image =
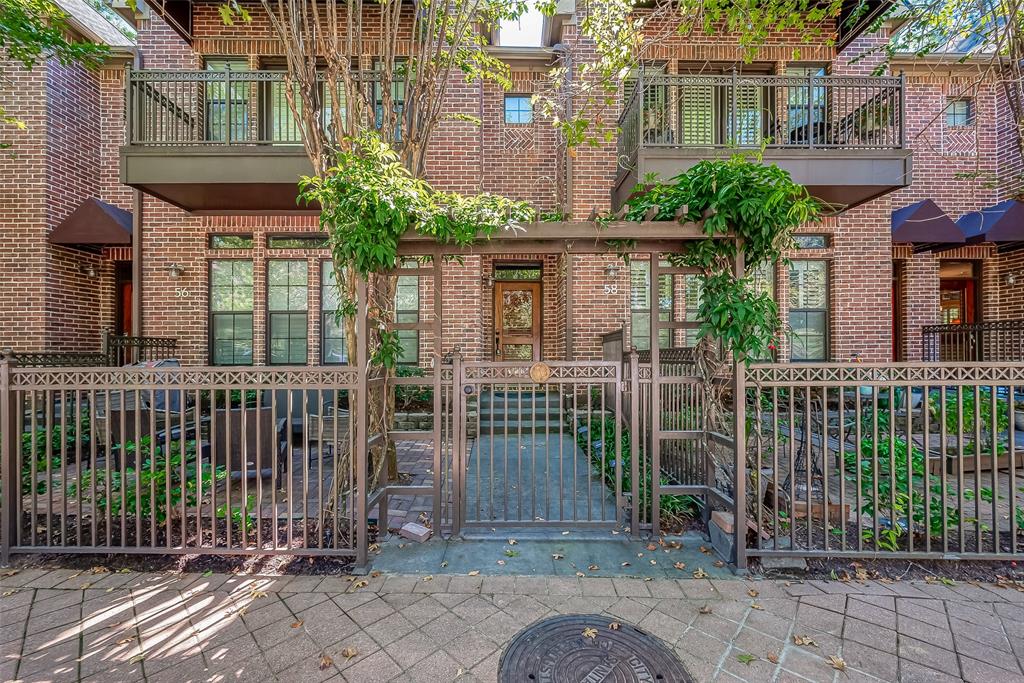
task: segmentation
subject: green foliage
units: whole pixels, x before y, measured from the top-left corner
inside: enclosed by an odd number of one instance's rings
[[[228,476],[225,466],[200,466],[195,440],[171,441],[167,449],[161,444],[153,448],[151,437],[145,436],[138,440],[123,443],[118,456],[139,465],[126,467],[123,476],[120,470],[112,467],[109,474],[105,468],[83,469],[76,482],[68,484],[67,495],[92,506],[96,515],[120,516],[122,512],[129,517],[141,516],[157,524],[165,524],[169,513],[180,509],[181,504],[194,509],[199,501],[199,493],[209,494],[217,483]],[[235,526],[244,523],[252,529],[253,522],[243,512],[241,506],[232,506],[231,513]],[[223,504],[214,512],[219,519],[227,516],[227,505]],[[245,508],[255,508],[255,496],[249,496]]]
[[[929,406],[936,419],[944,419],[944,426],[949,434],[963,434],[965,441],[972,444],[980,432],[980,449],[982,453],[991,453],[992,442],[995,441],[997,453],[1005,453],[1008,445],[997,436],[1008,430],[1011,413],[1007,399],[997,398],[993,401],[992,390],[987,388],[979,388],[977,398],[974,391],[969,389],[960,393],[961,407],[958,407],[958,396],[945,391],[944,414],[941,395],[937,392],[932,392],[929,397]],[[995,416],[996,438],[992,434],[993,417]],[[993,416],[993,406],[997,413]]]
[[[28,495],[35,488],[36,494],[45,494],[48,489],[48,479],[39,480],[38,476],[33,483],[32,466],[34,462],[37,475],[46,473],[48,464],[51,472],[60,472],[62,460],[62,446],[67,456],[73,456],[76,452],[76,444],[81,444],[82,452],[88,452],[91,436],[91,418],[88,410],[83,410],[80,418],[77,422],[72,419],[67,420],[67,424],[63,426],[55,420],[49,431],[48,440],[46,426],[38,426],[34,433],[28,429],[22,432],[22,445],[21,492]],[[51,452],[47,459],[47,446]]]
[[[687,251],[672,258],[673,263],[698,268],[702,293],[698,313],[701,336],[722,340],[733,353],[747,359],[769,357],[776,332],[780,326],[776,304],[768,293],[756,293],[751,275],[762,266],[784,260],[785,251],[794,248],[793,233],[801,225],[818,219],[820,207],[803,186],[794,183],[787,172],[777,167],[735,156],[725,160],[703,160],[668,183],[655,183],[641,188],[627,203],[627,220],[642,220],[652,209],[656,209],[655,220],[673,220],[679,214],[680,219],[700,224],[707,238],[693,243]],[[732,273],[738,244],[742,252],[746,275],[737,279]],[[736,239],[721,239],[733,235]]]
[[[404,412],[415,410],[432,410],[434,393],[432,386],[425,384],[423,385],[396,385],[394,389],[396,410]],[[425,372],[420,366],[398,365],[395,369],[395,377],[425,377]]]
[[[320,222],[328,234],[336,267],[350,268],[363,277],[391,270],[397,266],[397,250],[399,239],[409,231],[433,238],[437,243],[461,246],[472,244],[478,237],[486,238],[501,229],[511,229],[517,222],[533,219],[533,213],[527,204],[490,194],[467,196],[434,190],[426,181],[415,177],[400,161],[394,150],[375,132],[367,131],[352,141],[351,147],[338,152],[335,165],[323,176],[304,177],[299,181],[300,201],[320,204]]]
[[[616,441],[616,417],[608,415],[592,415],[580,425],[586,429],[577,431],[576,440],[581,450],[588,454],[594,467],[598,468],[607,486],[614,490],[616,483],[616,455],[614,445]],[[622,484],[622,490],[630,492],[639,499],[639,505],[642,510],[650,509],[651,500],[650,485],[652,478],[650,459],[642,459],[640,470],[640,482],[633,482],[632,477],[632,457],[629,431],[623,425],[620,436],[620,456]],[[678,517],[693,517],[697,508],[697,500],[691,496],[677,495],[662,495],[660,501],[660,510],[663,515]],[[664,486],[672,483],[662,474],[659,479]],[[600,442],[600,448],[595,447]]]

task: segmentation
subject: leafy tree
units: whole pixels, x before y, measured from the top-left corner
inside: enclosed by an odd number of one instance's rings
[[[7,59],[29,70],[43,60],[54,58],[63,64],[78,62],[88,66],[97,66],[106,52],[106,46],[68,38],[70,29],[67,14],[50,0],[3,0],[0,4],[0,45]],[[17,116],[17,112],[9,112],[0,104],[0,122],[22,129],[26,126]],[[0,142],[0,147],[8,147],[10,143]]]

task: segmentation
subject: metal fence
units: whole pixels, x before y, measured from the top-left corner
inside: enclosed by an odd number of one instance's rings
[[[177,340],[173,338],[124,336],[108,333],[103,337],[103,350],[96,352],[19,352],[14,355],[20,367],[117,367],[137,363],[174,358],[177,347]]]
[[[301,123],[294,117],[288,102],[288,87],[285,71],[181,70],[145,70],[128,70],[126,82],[126,144],[152,146],[179,145],[269,145],[302,146]],[[379,73],[371,71],[353,72],[353,80],[360,84],[360,96],[370,103],[381,96],[374,84],[380,81]],[[320,87],[321,106],[320,113],[326,125],[330,125],[335,98],[331,98],[329,86],[324,81]],[[345,108],[344,93],[338,93],[338,103]]]
[[[366,494],[373,481],[359,486],[360,470],[365,476],[372,438],[357,448],[358,430],[353,427],[350,408],[361,386],[354,367],[234,369],[222,368],[21,368],[7,357],[0,362],[0,458],[3,478],[3,552],[13,552],[220,553],[355,554],[366,549]]]
[[[1024,362],[1024,319],[1019,320],[1004,320],[967,324],[930,325],[922,327],[922,359],[931,362]]]
[[[755,364],[746,372],[746,470],[741,476],[746,483],[749,515],[756,529],[747,554],[754,556],[776,555],[935,558],[950,557],[995,558],[1021,554],[1024,548],[1019,536],[1024,527],[1024,501],[1019,490],[1024,478],[1024,365],[1007,363],[981,364]]]
[[[619,158],[630,161],[640,148],[744,147],[850,149],[898,149],[904,147],[904,89],[902,77],[745,75],[734,72],[730,75],[671,75],[644,73],[620,116]]]

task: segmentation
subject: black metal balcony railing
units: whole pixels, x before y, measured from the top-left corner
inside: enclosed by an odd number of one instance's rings
[[[618,151],[620,163],[630,166],[641,148],[703,148],[714,147],[810,149],[900,149],[904,147],[904,90],[902,77],[786,76],[751,76],[735,74],[714,76],[643,74],[620,115]]]
[[[1018,320],[1004,320],[967,324],[931,325],[922,327],[922,359],[927,362],[1024,362],[1024,319]]]
[[[179,70],[129,70],[126,82],[126,144],[146,146],[221,145],[302,145],[301,125],[289,108],[285,71]],[[380,80],[374,72],[361,72],[353,77],[365,86],[367,101],[379,101],[380,95],[374,85]],[[322,84],[321,114],[328,125],[332,118],[332,101],[326,83]],[[338,98],[344,107],[344,95]]]

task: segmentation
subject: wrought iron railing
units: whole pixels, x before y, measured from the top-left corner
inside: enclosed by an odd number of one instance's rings
[[[301,122],[294,117],[289,106],[286,73],[282,71],[235,71],[227,70],[129,70],[126,79],[126,144],[146,146],[302,145]],[[373,85],[381,80],[375,71],[353,73],[354,80],[362,85],[361,96],[369,103],[381,95]],[[325,83],[321,83],[322,104],[320,113],[329,129],[333,102],[338,99],[344,108],[344,93],[333,99]]]
[[[902,77],[788,76],[749,76],[735,73],[728,75],[642,75],[619,120],[618,152],[621,164],[630,165],[641,148],[704,148],[711,147],[825,149],[899,149],[904,147],[904,87]]]
[[[932,325],[922,327],[922,359],[931,362],[994,362],[1005,361],[1020,362],[1024,361],[1024,319],[1002,320],[968,324]]]
[[[17,352],[13,355],[20,367],[116,367],[143,362],[174,358],[177,347],[177,340],[173,338],[132,336],[123,336],[109,333],[104,337],[103,350],[95,352]]]

